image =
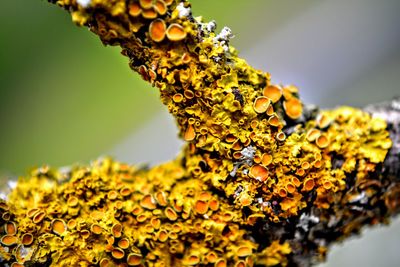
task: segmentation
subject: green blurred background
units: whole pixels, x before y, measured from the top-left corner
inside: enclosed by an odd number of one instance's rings
[[[159,101],[157,90],[145,83],[129,69],[127,59],[119,54],[119,49],[114,47],[104,48],[100,41],[86,29],[74,26],[68,14],[59,8],[42,0],[0,0],[0,177],[6,178],[24,174],[32,167],[47,164],[58,167],[78,163],[85,163],[102,155],[110,155],[130,163],[147,162],[154,164],[172,157],[177,153],[181,144],[177,139],[174,124]],[[302,97],[306,102],[319,104],[325,108],[343,104],[360,106],[385,100],[400,94],[398,79],[400,72],[400,15],[400,0],[375,1],[371,0],[327,1],[252,0],[244,1],[220,0],[191,0],[195,15],[203,15],[207,20],[216,19],[219,31],[224,25],[230,26],[236,37],[231,41],[249,62],[258,68],[272,72],[273,82],[294,83],[300,87]],[[365,233],[366,237],[348,242],[344,249],[335,249],[327,266],[398,266],[400,259],[395,248],[399,246],[400,224],[398,219],[392,228],[383,228]]]

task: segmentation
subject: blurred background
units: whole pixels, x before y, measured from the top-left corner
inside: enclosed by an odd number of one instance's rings
[[[67,12],[42,0],[1,0],[0,5],[0,174],[3,183],[9,178],[25,174],[32,167],[47,164],[57,167],[79,163],[86,163],[102,155],[110,155],[125,162],[155,164],[172,158],[178,153],[181,142],[177,139],[175,125],[158,99],[158,92],[132,72],[128,66],[128,60],[119,54],[119,49],[114,47],[104,48],[98,39],[86,29],[74,26]],[[219,31],[225,24],[233,30],[235,37],[232,42],[251,65],[270,72],[274,83],[295,84],[300,88],[302,99],[308,103],[315,103],[325,108],[346,104],[359,107],[386,100],[400,94],[398,80],[400,73],[400,0],[290,1],[254,0],[248,1],[214,0],[191,0],[195,15],[203,15],[207,20],[216,19]],[[319,266],[399,266],[400,220],[396,219],[391,226],[364,231],[362,238],[354,238],[332,249],[328,256],[328,262]]]

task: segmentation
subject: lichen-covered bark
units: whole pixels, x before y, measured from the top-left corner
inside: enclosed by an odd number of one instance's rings
[[[393,99],[393,100],[373,105],[367,106],[364,110],[372,115],[372,116],[380,118],[386,121],[388,125],[387,130],[389,131],[392,142],[392,146],[386,157],[382,171],[383,171],[385,176],[391,176],[394,182],[396,179],[400,179],[400,119],[400,97]]]
[[[391,106],[395,119],[380,118],[378,106],[367,111],[342,106],[334,110],[321,110],[302,104],[297,87],[271,84],[269,74],[254,69],[237,56],[237,51],[229,45],[230,29],[225,27],[217,34],[214,22],[203,22],[200,17],[193,17],[188,1],[146,0],[59,0],[54,2],[68,10],[77,24],[86,26],[101,38],[104,44],[121,46],[122,54],[130,58],[130,67],[160,90],[160,98],[175,118],[182,138],[188,142],[180,156],[171,162],[149,169],[140,169],[106,159],[94,162],[91,166],[66,170],[37,169],[26,179],[20,179],[16,187],[0,205],[2,226],[0,252],[3,262],[28,265],[79,266],[247,266],[306,266],[323,259],[330,244],[360,230],[361,226],[385,222],[398,211],[400,191],[399,178],[399,110]]]

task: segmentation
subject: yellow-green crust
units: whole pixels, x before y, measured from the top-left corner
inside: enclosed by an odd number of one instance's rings
[[[318,211],[318,221],[328,223],[333,215],[346,222],[340,231],[343,237],[360,228],[361,222],[350,206],[363,197],[372,205],[384,202],[390,210],[386,195],[380,196],[375,184],[384,182],[369,178],[383,163],[391,144],[385,121],[375,118],[360,110],[348,107],[324,111],[312,110],[302,104],[296,87],[272,84],[268,73],[253,69],[237,56],[237,51],[229,45],[230,30],[226,28],[219,34],[215,33],[214,25],[192,16],[189,3],[185,1],[157,1],[93,0],[89,1],[59,0],[54,2],[68,10],[77,24],[88,26],[105,44],[122,46],[122,54],[129,57],[131,68],[160,90],[160,98],[176,119],[182,138],[188,142],[177,160],[149,169],[140,169],[107,159],[100,160],[87,167],[77,167],[65,172],[44,167],[21,179],[1,207],[0,255],[5,262],[79,266],[228,266],[279,265],[286,266],[301,249],[294,243],[295,237],[272,237],[261,242],[257,238],[257,228],[263,225],[286,226],[289,222],[301,228],[301,216]],[[322,243],[314,249],[323,257],[327,248]],[[377,222],[385,219],[386,213],[376,216]]]

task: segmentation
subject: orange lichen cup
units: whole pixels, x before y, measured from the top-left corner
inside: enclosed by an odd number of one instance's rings
[[[245,257],[251,255],[252,253],[252,248],[248,246],[244,245],[245,246],[240,246],[237,250],[237,256],[241,257]]]
[[[114,248],[111,252],[112,257],[116,259],[121,259],[125,256],[125,252],[120,248]]]
[[[6,234],[11,235],[15,235],[17,232],[17,227],[15,223],[16,222],[9,221],[11,222],[7,222],[4,227],[5,229]]]
[[[286,186],[287,192],[291,194],[295,192],[296,188],[294,184],[290,182],[286,184]]]
[[[55,234],[60,235],[61,235],[65,232],[67,227],[66,228],[66,223],[61,219],[54,219],[51,224],[52,228],[52,230]]]
[[[286,134],[283,132],[281,131],[277,133],[276,138],[277,140],[282,142],[283,141],[286,139]]]
[[[127,262],[129,266],[136,266],[141,264],[142,262],[142,258],[144,257],[140,254],[136,253],[130,253],[127,258]]]
[[[151,8],[153,5],[153,0],[139,0],[139,3],[142,8],[147,9]]]
[[[161,0],[157,0],[154,5],[154,9],[159,13],[157,14],[164,15],[165,15],[167,11],[167,8],[165,2]]]
[[[172,23],[167,29],[166,34],[169,40],[174,41],[179,41],[185,39],[187,34],[182,26],[176,23]]]
[[[264,166],[267,166],[271,164],[273,159],[272,155],[264,153],[262,156],[262,161],[261,161]]]
[[[28,246],[32,244],[33,243],[33,239],[34,239],[32,234],[30,233],[26,233],[22,235],[21,240],[21,244],[25,246]]]
[[[186,130],[184,134],[184,139],[187,141],[191,141],[195,139],[196,135],[196,133],[194,127],[191,125],[189,125]]]
[[[186,264],[189,265],[196,265],[200,262],[200,258],[196,255],[189,255],[189,256],[186,261],[187,261]]]
[[[159,42],[163,41],[166,35],[166,25],[163,19],[155,19],[150,23],[149,30],[149,34],[152,40],[156,42]]]
[[[194,206],[194,210],[199,214],[203,214],[207,213],[209,207],[208,202],[201,200],[197,200]]]
[[[175,103],[180,103],[184,98],[182,94],[181,93],[178,93],[174,94],[172,98]]]
[[[309,130],[308,131],[306,135],[306,139],[310,142],[312,142],[315,141],[320,135],[322,133],[318,130],[314,128],[313,128]]]
[[[143,9],[142,12],[142,16],[147,19],[153,19],[157,18],[158,15],[155,9],[153,8],[149,8],[151,9]]]
[[[278,116],[275,114],[274,114],[268,119],[268,123],[272,126],[276,127],[280,125],[281,123]]]
[[[279,85],[268,85],[263,91],[263,95],[271,100],[272,103],[275,103],[279,101],[282,96],[282,90]]]
[[[314,188],[315,184],[314,179],[310,178],[306,178],[303,183],[303,190],[308,191],[312,190]]]
[[[44,211],[39,211],[38,214],[37,212],[33,218],[33,222],[37,224],[39,223],[45,218],[46,214]]]
[[[123,238],[119,240],[118,243],[118,247],[122,248],[120,249],[125,249],[129,248],[130,243],[128,239],[127,238]]]
[[[217,267],[227,267],[227,265],[226,260],[222,259],[220,259],[216,261],[214,266]]]
[[[302,116],[303,108],[302,103],[299,99],[295,98],[292,98],[284,102],[283,105],[287,116],[292,119],[294,120],[300,118],[301,114]]]
[[[317,125],[320,129],[323,129],[327,127],[331,124],[332,120],[332,118],[326,114],[324,113],[320,113],[317,117],[316,119]]]
[[[317,137],[316,142],[317,146],[321,148],[325,148],[329,145],[330,141],[328,136],[325,133],[321,134],[321,135]]]
[[[253,105],[254,110],[258,113],[262,113],[266,112],[271,102],[267,97],[261,96],[262,97],[257,97],[254,102]]]
[[[102,233],[102,229],[100,225],[96,224],[92,224],[90,230],[91,228],[91,232],[95,234],[97,234],[97,235]]]
[[[164,212],[165,212],[166,217],[170,220],[173,221],[175,221],[178,217],[177,213],[170,207],[167,207]]]
[[[17,244],[18,240],[18,238],[16,236],[12,235],[4,235],[1,239],[0,241],[3,245],[7,246],[11,246]]]
[[[151,210],[155,209],[157,207],[156,202],[153,197],[149,194],[148,194],[144,196],[143,197],[140,203],[140,204],[143,208]]]
[[[268,177],[269,176],[268,171],[266,168],[261,165],[253,165],[251,168],[249,173],[250,177],[254,178],[261,181],[265,181]]]
[[[142,11],[141,7],[140,7],[139,3],[135,2],[132,2],[129,6],[129,15],[130,15],[134,17],[136,17],[140,15]]]

